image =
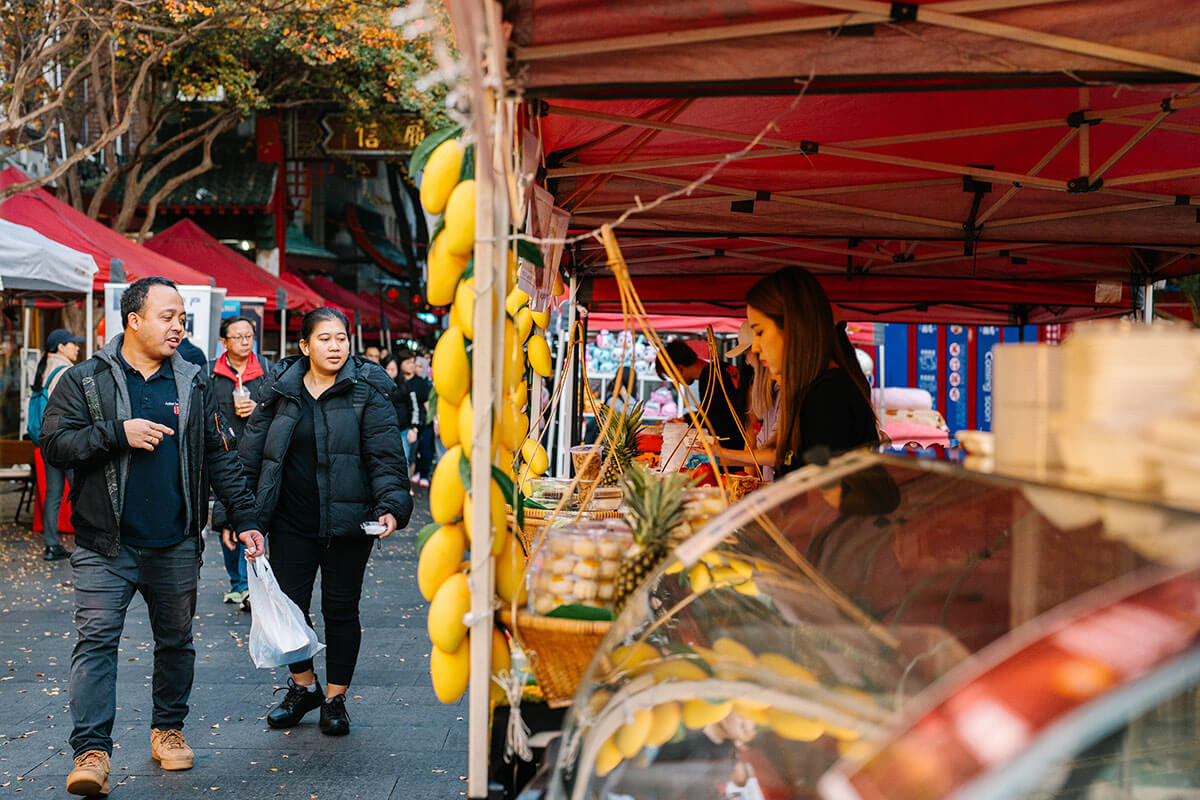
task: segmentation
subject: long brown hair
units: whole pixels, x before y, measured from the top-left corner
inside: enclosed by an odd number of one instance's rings
[[[746,303],[771,319],[780,329],[785,344],[780,385],[781,401],[775,465],[782,468],[788,455],[800,456],[803,452],[799,411],[813,383],[833,363],[846,372],[870,407],[870,390],[843,327],[835,325],[831,304],[822,286],[810,273],[800,267],[785,267],[757,281],[746,294]]]

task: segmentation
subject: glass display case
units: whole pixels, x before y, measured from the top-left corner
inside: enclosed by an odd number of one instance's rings
[[[733,505],[686,541],[634,594],[593,660],[566,720],[558,750],[525,796],[557,798],[825,798],[1085,796],[1103,782],[1128,796],[1200,797],[1200,707],[1200,514],[1137,500],[977,473],[941,463],[855,453],[820,467],[807,467]]]

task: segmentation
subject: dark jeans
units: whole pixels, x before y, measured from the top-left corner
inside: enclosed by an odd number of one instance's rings
[[[359,619],[359,604],[365,570],[375,538],[363,536],[336,537],[330,544],[320,538],[273,531],[268,540],[270,562],[281,589],[304,612],[306,620],[312,626],[309,610],[318,568],[321,574],[321,609],[325,630],[327,682],[342,685],[351,684],[361,642],[361,627]],[[313,668],[313,661],[309,659],[288,666],[293,675]]]
[[[73,651],[70,678],[70,707],[74,724],[70,740],[75,756],[94,748],[111,753],[115,710],[118,649],[127,610],[136,592],[140,592],[146,602],[155,643],[152,691],[153,699],[152,728],[182,729],[192,685],[195,659],[192,631],[200,563],[198,543],[194,537],[188,537],[178,544],[168,548],[136,548],[124,545],[113,559],[78,545],[69,560],[73,568],[77,641]]]
[[[246,546],[237,539],[237,546],[232,550],[225,547],[224,542],[220,541],[219,546],[223,555],[225,568],[230,581],[231,591],[240,592],[246,591],[248,587],[247,568],[245,556]]]
[[[58,529],[58,520],[67,477],[66,472],[43,460],[46,485],[43,512],[44,536],[44,544],[48,547],[61,545]]]
[[[434,461],[434,433],[432,424],[421,427],[418,434],[416,459],[417,457],[417,473],[427,480],[431,477],[436,465]]]

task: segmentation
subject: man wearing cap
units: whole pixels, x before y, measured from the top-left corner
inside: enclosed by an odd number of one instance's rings
[[[46,340],[43,363],[39,364],[32,389],[35,393],[44,388],[44,396],[50,398],[66,370],[74,364],[79,355],[79,344],[86,340],[82,337],[76,336],[66,329],[60,328],[51,332]],[[64,471],[44,461],[44,476],[43,531],[45,547],[43,557],[46,561],[54,561],[69,557],[69,553],[61,544],[58,529],[58,519],[67,476]]]
[[[191,769],[195,756],[181,733],[194,677],[195,653],[192,630],[208,496],[206,477],[227,509],[251,560],[264,553],[252,497],[231,437],[223,427],[206,373],[176,352],[184,337],[185,307],[174,283],[158,276],[132,282],[120,299],[124,330],[92,358],[67,371],[46,410],[41,439],[46,461],[73,472],[71,500],[77,547],[71,556],[77,633],[70,673],[71,744],[76,762],[65,788],[77,796],[108,793],[119,647],[127,610],[138,592],[145,600],[155,644],[152,691],[151,755],[166,770]]]
[[[665,358],[673,362],[681,374],[685,387],[698,380],[698,394],[695,398],[708,422],[708,426],[724,447],[739,449],[747,446],[739,428],[738,420],[745,412],[744,389],[740,385],[738,369],[732,365],[712,365],[708,359],[707,346],[702,342],[689,343],[680,339],[667,343],[664,350],[659,352],[656,367],[658,377],[666,381],[669,377],[664,366]]]

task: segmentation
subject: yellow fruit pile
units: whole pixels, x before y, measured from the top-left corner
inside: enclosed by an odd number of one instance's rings
[[[601,779],[625,760],[634,759],[644,747],[660,747],[678,735],[681,727],[688,731],[701,731],[734,715],[781,738],[801,742],[813,742],[825,736],[844,756],[864,744],[861,730],[840,726],[818,716],[809,716],[774,707],[768,703],[746,698],[722,699],[707,697],[701,690],[694,696],[624,712],[627,718],[597,750],[594,772]],[[746,645],[730,637],[720,637],[708,647],[692,645],[685,652],[662,652],[643,640],[614,648],[600,664],[608,682],[631,680],[644,685],[648,677],[655,683],[705,681],[711,677],[731,681],[780,680],[786,683],[819,685],[817,674],[784,655],[771,652],[756,654]],[[600,715],[613,695],[603,688],[594,693],[587,706],[593,715]],[[833,690],[864,704],[876,704],[871,696],[861,691],[840,685]]]
[[[437,398],[438,433],[447,451],[434,470],[430,488],[431,514],[438,528],[424,543],[418,566],[418,585],[429,604],[428,629],[433,648],[430,667],[437,696],[444,702],[455,702],[466,688],[468,678],[467,629],[462,619],[470,610],[470,593],[463,558],[472,544],[472,504],[485,495],[491,540],[485,544],[493,557],[496,592],[507,603],[524,603],[526,554],[508,525],[506,506],[515,502],[495,476],[482,494],[481,487],[465,488],[463,477],[465,460],[471,459],[476,437],[470,353],[473,339],[476,290],[472,264],[475,235],[476,186],[470,175],[469,150],[453,138],[438,145],[426,160],[420,186],[421,203],[428,213],[442,215],[429,248],[426,296],[431,305],[449,305],[449,326],[437,342],[432,361],[432,376]],[[549,322],[549,311],[533,311],[527,295],[515,287],[519,262],[514,250],[507,261],[504,335],[499,345],[503,381],[494,412],[490,446],[491,462],[510,483],[545,473],[549,466],[547,452],[531,434],[527,406],[529,369],[545,378],[553,374],[551,351],[542,333]],[[505,664],[509,656],[507,641],[501,635],[493,640],[494,651],[502,647]],[[555,295],[562,293],[561,281],[555,281]]]

